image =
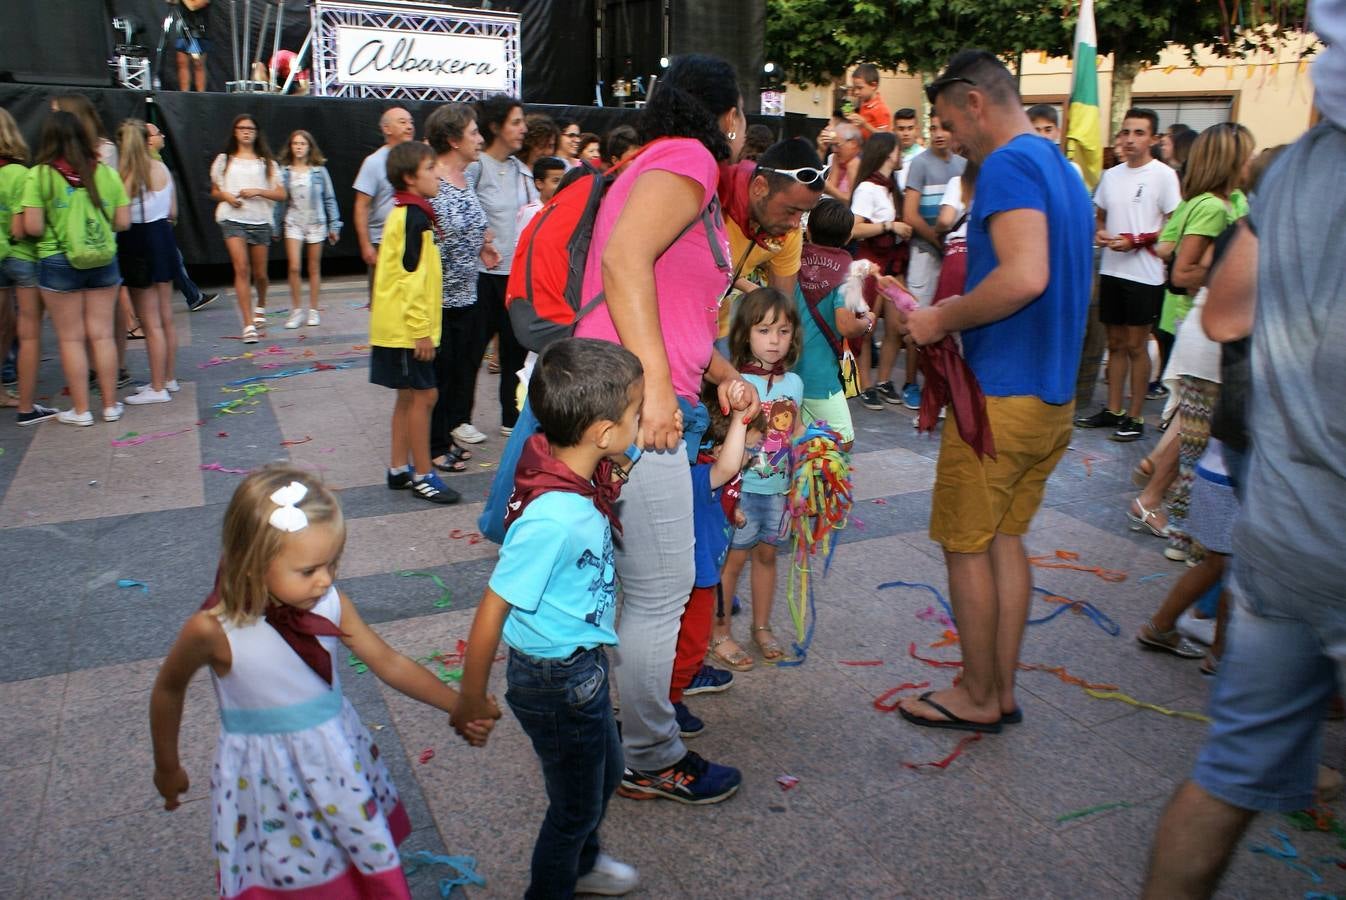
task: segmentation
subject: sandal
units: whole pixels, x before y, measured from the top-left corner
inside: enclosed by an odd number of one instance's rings
[[[145,340],[145,335],[142,327],[138,322],[135,326],[129,329],[126,336],[128,340]]]
[[[1185,659],[1199,659],[1205,657],[1207,652],[1180,635],[1176,629],[1165,632],[1158,630],[1151,620],[1147,620],[1136,635],[1136,639],[1145,649],[1167,652]]]
[[[1137,496],[1132,502],[1132,508],[1128,509],[1126,515],[1131,524],[1132,531],[1140,531],[1146,528],[1154,536],[1162,538],[1170,537],[1169,527],[1166,521],[1163,525],[1157,525],[1150,520],[1163,514],[1159,509],[1146,509]],[[1133,510],[1139,510],[1140,515],[1136,514]]]
[[[753,639],[761,652],[764,660],[768,662],[774,662],[784,658],[785,653],[783,648],[775,636],[771,626],[754,626],[753,631]],[[760,636],[764,633],[768,636],[764,641]]]
[[[1213,677],[1217,676],[1219,661],[1212,653],[1208,652],[1199,668],[1200,674],[1207,677]]]
[[[711,640],[707,656],[720,664],[734,671],[743,672],[751,670],[754,666],[754,662],[751,656],[733,640],[732,636],[728,635]],[[728,642],[734,644],[734,650],[726,653],[721,652],[719,648]]]
[[[451,447],[447,454],[457,460],[466,462],[471,460],[473,456],[472,452],[467,448],[460,445],[451,440]]]
[[[432,460],[432,464],[435,469],[439,471],[452,474],[465,472],[467,468],[466,464],[451,451],[442,456],[443,462],[438,458]]]
[[[1132,482],[1136,487],[1143,488],[1147,486],[1154,473],[1154,465],[1152,460],[1147,455],[1138,463],[1132,468],[1131,477]]]

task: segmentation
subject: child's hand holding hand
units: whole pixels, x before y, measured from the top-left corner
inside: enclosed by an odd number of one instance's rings
[[[477,697],[462,695],[450,718],[450,722],[455,731],[469,743],[474,746],[484,746],[496,721],[501,717],[501,712],[494,697],[485,696]]]
[[[179,765],[171,769],[162,769],[156,768],[153,779],[156,788],[165,800],[164,809],[170,811],[176,809],[180,804],[179,796],[186,793],[189,788],[189,778],[184,768]]]

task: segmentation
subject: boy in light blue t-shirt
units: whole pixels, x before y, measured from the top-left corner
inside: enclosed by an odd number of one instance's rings
[[[532,857],[529,896],[582,893],[621,895],[637,886],[637,870],[599,852],[598,828],[624,772],[623,752],[609,700],[607,646],[618,644],[614,628],[616,584],[612,543],[613,505],[625,474],[617,467],[636,437],[644,374],[639,359],[618,344],[570,337],[551,345],[537,361],[529,387],[529,402],[542,431],[530,437],[520,457],[505,519],[506,533],[497,564],[474,619],[464,663],[461,689],[466,708],[490,716],[494,708],[485,691],[501,635],[509,647],[506,699],[540,759],[549,805]],[[460,715],[451,720],[460,734],[471,720]]]

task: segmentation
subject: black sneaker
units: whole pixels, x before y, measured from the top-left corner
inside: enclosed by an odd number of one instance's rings
[[[1075,418],[1074,423],[1077,427],[1088,428],[1114,428],[1123,424],[1126,419],[1125,415],[1114,413],[1104,407],[1091,416],[1081,416]]]
[[[1110,437],[1111,440],[1119,442],[1129,442],[1141,439],[1144,435],[1144,424],[1140,419],[1124,417],[1122,421]]]
[[[902,395],[895,387],[892,381],[886,381],[875,386],[874,390],[883,401],[891,405],[898,405],[902,403]]]
[[[688,686],[684,691],[684,696],[722,692],[726,690],[733,684],[734,676],[730,671],[703,664]]]
[[[684,738],[690,738],[700,735],[705,729],[704,722],[696,716],[682,703],[673,703],[675,716],[679,729],[680,736]]]
[[[691,805],[707,805],[723,801],[733,795],[741,785],[741,773],[738,769],[708,762],[694,752],[688,751],[682,760],[667,769],[657,772],[647,772],[625,768],[619,791],[625,796],[635,799],[664,798]]]
[[[1146,395],[1146,399],[1151,400],[1158,400],[1167,398],[1169,394],[1169,390],[1161,382],[1152,382],[1148,387]]]
[[[456,504],[461,498],[461,494],[446,485],[434,472],[427,475],[414,479],[409,488],[413,494],[425,500],[439,504]]]
[[[26,426],[33,425],[45,420],[59,415],[59,410],[43,406],[38,404],[34,404],[32,411],[26,413],[22,412],[18,412],[16,417],[18,426]]]
[[[412,474],[405,470],[397,473],[387,472],[387,487],[392,490],[401,490],[410,488],[413,480]]]
[[[189,303],[188,308],[191,313],[199,310],[213,302],[219,297],[219,293],[202,294],[195,303]]]
[[[118,372],[116,385],[119,387],[126,387],[132,383],[132,378],[128,369],[122,367]]]
[[[873,410],[884,410],[884,404],[875,388],[871,388],[859,392],[859,399],[861,403],[865,408]]]

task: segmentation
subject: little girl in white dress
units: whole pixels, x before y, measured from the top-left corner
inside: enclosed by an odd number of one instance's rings
[[[211,779],[212,842],[218,865],[218,890],[221,897],[293,896],[305,887],[327,898],[408,897],[397,846],[412,828],[375,743],[341,690],[335,656],[343,643],[385,683],[407,695],[451,714],[459,695],[428,670],[392,649],[362,621],[352,604],[333,584],[346,533],[337,499],[308,473],[286,466],[269,466],[247,477],[237,489],[225,514],[222,555],[214,592],[184,626],[159,673],[150,700],[155,763],[154,783],[171,811],[189,785],[178,756],[178,734],[187,684],[199,669],[209,665],[223,723]],[[494,721],[473,722],[473,743],[484,743]]]

